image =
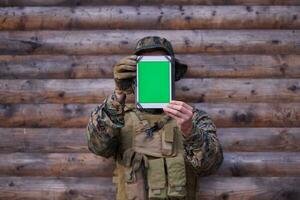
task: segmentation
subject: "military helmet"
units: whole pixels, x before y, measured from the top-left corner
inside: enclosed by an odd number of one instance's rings
[[[173,56],[175,61],[175,81],[177,81],[181,79],[186,72],[187,70],[187,65],[179,62],[179,60],[174,57],[174,52],[173,48],[171,44],[167,39],[157,36],[148,36],[139,40],[136,45],[134,54],[136,55],[140,55],[142,53],[146,52],[150,52],[154,50],[161,50],[165,51],[168,55]]]

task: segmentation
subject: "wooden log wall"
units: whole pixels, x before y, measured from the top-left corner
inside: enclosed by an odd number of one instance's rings
[[[300,0],[113,0],[0,0],[0,181],[0,199],[91,199],[110,200],[115,198],[115,188],[111,180],[114,163],[112,159],[105,159],[89,152],[87,148],[85,129],[90,112],[98,104],[113,90],[112,65],[122,57],[131,53],[137,40],[146,35],[158,35],[168,38],[172,43],[179,59],[187,63],[189,67],[186,77],[176,84],[176,99],[184,100],[209,113],[218,127],[218,135],[224,150],[224,161],[219,171],[211,176],[199,178],[200,182],[198,199],[205,200],[221,199],[232,200],[300,200],[300,20]],[[127,102],[133,103],[132,95]]]

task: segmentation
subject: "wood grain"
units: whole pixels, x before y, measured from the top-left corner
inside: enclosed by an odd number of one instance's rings
[[[108,0],[100,0],[102,1],[96,0],[46,0],[48,1],[40,0],[0,0],[0,6],[82,6],[109,5],[159,5],[163,4],[172,5],[300,5],[300,2],[297,0],[208,0],[150,0],[152,1],[146,0],[116,0],[112,1]]]
[[[59,178],[49,177],[45,178],[41,177],[0,177],[0,198],[7,199],[18,199],[22,198],[37,199],[49,199],[53,198],[58,199],[95,199],[106,200],[114,198],[115,189],[109,178],[91,178],[93,177],[85,178],[64,177]],[[275,197],[281,200],[296,200],[300,195],[298,188],[300,181],[300,177],[233,177],[226,178],[222,177],[203,177],[205,178],[200,178],[198,198],[207,200],[214,199],[223,199],[234,200],[247,199],[268,200]]]
[[[297,128],[219,128],[217,131],[218,137],[225,151],[260,152],[264,151],[269,152],[274,152],[283,151],[287,152],[292,151],[296,151],[296,152],[300,151],[300,130]]]
[[[24,152],[29,153],[85,153],[89,152],[87,147],[86,132],[86,128],[0,128],[0,153]],[[229,152],[300,152],[300,128],[218,128],[217,131],[218,137],[224,151]]]
[[[112,159],[106,159],[91,153],[25,153],[12,153],[8,154],[0,154],[0,176],[44,176],[67,177],[73,176],[76,177],[111,177],[114,167],[114,163]]]
[[[300,79],[217,79],[184,79],[175,83],[175,99],[183,101],[199,103],[203,102],[218,103],[226,102],[231,103],[235,102],[240,103],[282,103],[286,102],[293,103],[300,102]],[[85,103],[97,103],[104,100],[107,96],[111,94],[114,89],[114,79],[79,79],[77,80],[0,80],[0,103],[4,104],[33,103]],[[134,95],[130,95],[127,99],[132,104],[135,100]],[[152,80],[155,81],[155,76]]]
[[[224,159],[223,163],[220,168],[216,174],[216,176],[227,176],[242,177],[246,176],[261,177],[269,177],[273,176],[277,177],[286,176],[299,176],[300,172],[300,153],[293,153],[277,152],[279,153],[271,152],[263,152],[265,153],[257,152],[246,152],[242,153],[238,152],[239,153],[224,153]]]
[[[211,116],[217,127],[296,127],[300,127],[300,104],[296,103],[282,104],[278,103],[274,104],[268,103],[236,103],[232,104],[228,103],[216,103],[212,104],[206,103],[193,104],[198,109],[205,111]],[[86,127],[88,120],[91,111],[96,108],[97,104],[15,104],[5,104],[0,106],[0,127],[32,127],[36,128],[41,127],[58,127],[65,128]]]
[[[105,159],[90,153],[10,153],[8,154],[0,154],[0,176],[53,176],[66,177],[70,176],[79,177],[111,177],[115,166],[113,159]],[[218,172],[212,176],[241,177],[247,176],[264,177],[270,177],[274,176],[278,177],[295,176],[300,176],[300,153],[272,152],[267,152],[263,153],[259,152],[238,152],[230,153],[224,152],[224,160]]]
[[[53,199],[57,200],[74,199],[89,199],[110,200],[115,199],[115,188],[112,183],[111,178],[87,177],[89,178],[61,177],[0,177],[0,199],[29,199],[44,200]]]
[[[62,30],[77,29],[81,30],[88,29],[176,29],[268,29],[300,29],[300,7],[296,6],[251,6],[196,6],[191,6],[111,6],[89,7],[18,7],[0,8],[0,30]]]
[[[113,78],[113,65],[126,55],[112,55],[101,55],[93,56],[89,55],[81,56],[53,55],[28,55],[14,56],[8,55],[6,56],[0,55],[0,79],[73,79],[96,78]],[[216,55],[194,54],[176,54],[177,58],[188,65],[188,70],[185,78],[300,78],[300,55]]]
[[[240,54],[300,54],[300,43],[299,30],[140,30],[136,31],[124,30],[117,31],[113,30],[82,30],[78,31],[0,31],[0,55],[16,55],[20,54],[24,55],[31,54],[71,54],[75,55],[80,54],[112,54],[123,53],[132,54],[138,40],[146,36],[153,35],[157,35],[169,39],[173,46],[176,53],[197,53],[228,54],[233,53]]]
[[[39,153],[64,153],[81,152],[85,153],[89,152],[87,147],[86,128],[0,128],[0,138],[1,136],[0,145],[0,153],[22,152]]]
[[[259,200],[268,200],[272,199],[289,200],[294,200],[299,199],[300,195],[298,187],[300,181],[300,177],[253,177],[237,178],[209,177],[200,178],[200,184],[199,188],[200,190],[198,198],[202,200],[220,199],[233,200],[239,200],[243,199],[248,200],[252,199]]]

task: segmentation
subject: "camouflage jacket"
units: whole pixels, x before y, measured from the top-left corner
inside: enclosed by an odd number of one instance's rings
[[[196,173],[201,176],[212,174],[219,168],[223,160],[223,152],[216,133],[216,127],[212,120],[205,111],[195,109],[193,117],[193,126],[192,135],[187,138],[183,137],[184,153],[186,161],[190,164]],[[116,155],[118,147],[119,137],[118,137],[120,129],[124,126],[124,111],[125,103],[116,100],[114,95],[110,95],[99,105],[92,111],[89,120],[86,131],[89,150],[95,154],[105,157],[110,157]]]

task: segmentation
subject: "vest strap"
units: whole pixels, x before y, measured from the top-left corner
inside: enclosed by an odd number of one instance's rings
[[[149,128],[145,130],[146,134],[147,139],[148,138],[152,138],[155,131],[157,131],[163,128],[165,124],[167,124],[170,120],[171,122],[172,118],[166,115],[165,117],[164,115],[160,121],[154,123],[154,125]],[[145,118],[141,112],[142,111],[136,110],[136,112],[133,112],[140,121],[147,121],[149,125],[150,125],[149,121],[146,119]]]

